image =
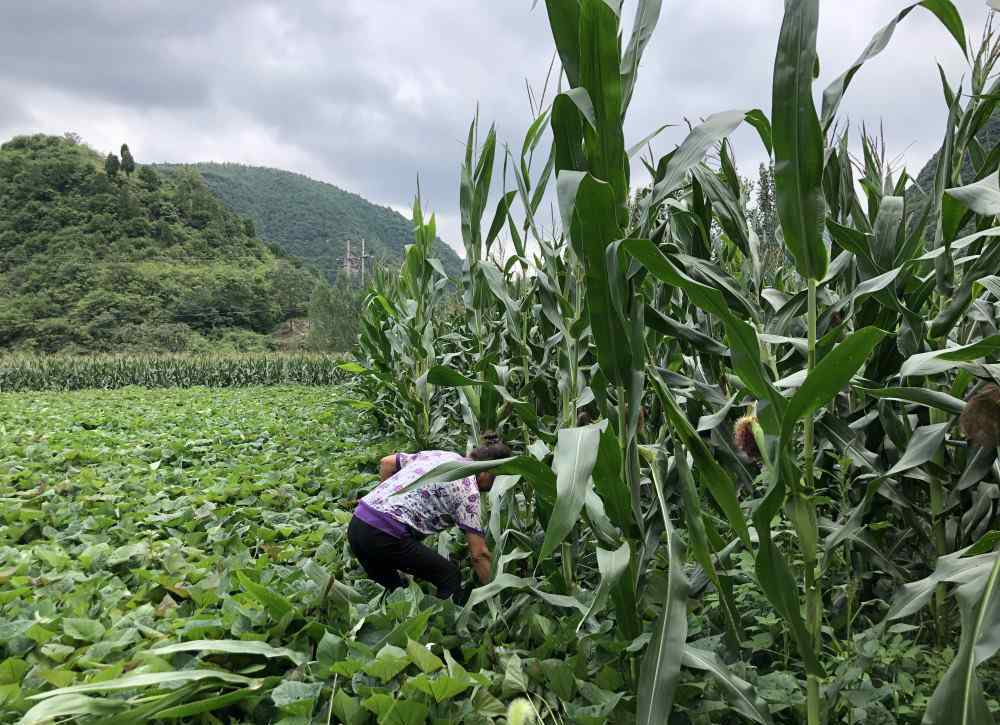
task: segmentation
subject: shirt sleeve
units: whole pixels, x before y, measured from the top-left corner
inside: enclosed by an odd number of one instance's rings
[[[476,486],[468,483],[469,479],[464,479],[456,491],[456,502],[453,517],[457,526],[464,532],[485,536],[481,521],[481,502],[480,495]]]

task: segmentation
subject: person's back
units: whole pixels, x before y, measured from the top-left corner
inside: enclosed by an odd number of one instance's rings
[[[399,493],[422,476],[444,463],[468,460],[457,453],[435,450],[414,454],[396,453],[382,459],[380,463],[381,483],[359,501],[348,529],[348,541],[354,554],[371,579],[390,590],[404,586],[400,570],[435,584],[439,598],[452,598],[462,604],[469,595],[461,586],[461,573],[456,565],[419,541],[426,536],[457,526],[465,533],[471,556],[472,565],[482,583],[488,583],[491,575],[491,555],[487,547],[481,521],[480,493],[488,491],[492,485],[493,475],[486,471],[453,481],[422,485],[410,491]],[[473,450],[468,458],[477,461],[498,460],[512,455],[510,449],[493,433],[484,434],[485,445]]]
[[[419,537],[427,536],[457,525],[463,532],[484,535],[480,525],[480,497],[475,475],[453,481],[433,483],[399,495],[395,494],[441,464],[466,460],[457,453],[445,451],[424,451],[416,454],[396,454],[397,472],[361,499],[355,513],[361,519],[390,533],[406,534],[407,527]]]

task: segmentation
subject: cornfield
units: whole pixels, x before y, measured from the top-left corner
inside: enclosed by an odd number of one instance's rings
[[[203,386],[212,387],[238,387],[295,384],[302,385],[330,385],[344,380],[346,374],[339,368],[343,361],[338,356],[317,354],[247,354],[218,356],[204,355],[11,356],[0,357],[0,392],[39,391],[67,391],[89,389],[115,389],[130,386],[158,388]]]
[[[993,723],[995,710],[977,674],[1000,647],[1000,467],[996,461],[1000,435],[1000,225],[1000,146],[986,147],[979,133],[997,108],[1000,43],[989,28],[977,49],[969,47],[961,15],[949,0],[924,0],[900,11],[815,102],[819,0],[787,0],[774,65],[771,115],[749,107],[708,115],[671,154],[641,160],[653,180],[645,189],[632,188],[632,168],[646,141],[628,145],[623,130],[643,54],[661,14],[660,1],[637,0],[632,35],[623,38],[619,5],[601,0],[547,0],[545,6],[562,69],[554,98],[542,93],[522,143],[505,146],[473,120],[458,185],[467,263],[454,306],[442,267],[430,255],[435,226],[416,198],[415,236],[399,275],[379,274],[369,294],[362,326],[359,378],[385,421],[423,446],[476,442],[484,429],[499,429],[522,453],[499,464],[488,527],[498,564],[491,584],[475,591],[467,610],[490,601],[484,627],[510,629],[527,606],[579,614],[579,678],[595,678],[612,666],[628,693],[623,709],[640,723],[693,722],[696,702],[683,673],[697,672],[725,695],[729,710],[696,722],[857,722],[885,694],[865,673],[893,636],[950,655],[915,715],[925,723]],[[915,11],[930,12],[970,62],[958,86],[941,73],[948,114],[932,189],[887,163],[879,141],[860,131],[860,158],[851,154],[853,129],[836,115],[854,77],[888,45],[899,24]],[[778,238],[794,265],[782,274],[762,268],[761,244],[747,218],[730,135],[744,123],[753,127],[774,164]],[[789,705],[773,713],[749,679],[789,682]],[[544,234],[542,203],[554,185],[562,232]],[[433,471],[415,484],[452,479],[498,464],[489,462]],[[775,624],[762,640],[762,622]]]

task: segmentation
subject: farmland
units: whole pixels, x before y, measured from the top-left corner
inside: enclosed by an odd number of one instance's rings
[[[281,639],[309,654],[306,614],[318,606],[329,573],[346,574],[342,526],[348,514],[340,503],[356,486],[370,481],[374,450],[358,432],[356,416],[332,405],[329,388],[272,388],[231,391],[200,389],[155,392],[132,389],[113,393],[5,395],[0,400],[3,434],[0,445],[0,477],[3,493],[2,585],[5,671],[0,721],[11,722],[25,705],[24,697],[47,688],[113,679],[127,670],[155,672],[183,667],[190,655],[143,659],[140,653],[166,641],[223,637],[264,639],[280,629]],[[298,613],[277,622],[275,602],[247,593],[259,583],[281,593],[277,600]]]
[[[175,721],[200,722],[328,722],[423,722],[426,715],[439,721],[502,722],[506,702],[524,694],[554,721],[617,722],[632,706],[618,661],[629,656],[626,643],[616,644],[604,624],[590,623],[577,635],[583,613],[555,595],[552,583],[505,600],[498,610],[481,603],[463,619],[461,610],[412,588],[381,602],[381,588],[365,579],[347,551],[344,536],[354,497],[373,483],[377,456],[398,447],[336,401],[353,394],[348,388],[273,387],[269,388],[88,391],[0,395],[0,488],[3,492],[3,538],[0,542],[0,607],[3,647],[0,720],[11,723],[33,704],[32,695],[85,684],[91,688],[69,711],[90,714],[88,722]],[[872,658],[852,697],[877,714],[890,702],[901,722],[915,722],[951,655],[911,641],[911,628],[898,627],[880,644],[865,638]],[[736,601],[748,614],[747,653],[758,660],[781,647],[781,623],[749,582],[753,559],[741,554],[733,562]],[[696,722],[717,722],[726,694],[694,671],[678,686],[678,706]],[[739,670],[777,717],[802,705],[803,695],[794,680],[748,666]],[[691,602],[691,643],[707,650],[718,645],[710,624],[719,614],[719,597],[704,593]],[[666,587],[665,571],[656,564],[647,610]],[[149,686],[114,690],[122,677],[151,676]],[[179,683],[152,699],[158,676]],[[217,673],[220,679],[183,680],[196,672]],[[191,648],[158,654],[153,650],[187,642]],[[997,677],[987,676],[990,696],[1000,695]],[[376,720],[395,701],[398,715]],[[509,569],[526,554],[515,551]],[[581,577],[595,562],[582,562]]]
[[[682,143],[658,159],[644,139],[625,139],[629,105],[641,87],[643,54],[666,5],[638,0],[633,26],[606,0],[549,0],[542,5],[553,43],[553,68],[543,88],[529,90],[530,119],[521,138],[507,142],[477,114],[471,121],[456,186],[466,264],[451,278],[436,255],[437,221],[418,189],[412,208],[413,240],[399,269],[376,267],[368,282],[352,361],[307,358],[286,368],[256,361],[177,359],[162,368],[139,361],[26,362],[8,374],[30,392],[0,395],[0,490],[4,506],[0,568],[3,708],[26,725],[67,717],[83,722],[320,723],[538,723],[996,725],[1000,698],[1000,151],[986,130],[1000,114],[1000,39],[991,25],[975,40],[951,0],[923,0],[886,19],[852,65],[819,89],[819,0],[787,0],[776,46],[770,105],[717,111],[695,122]],[[461,608],[415,581],[387,596],[355,564],[344,538],[356,499],[374,483],[379,458],[397,450],[474,450],[500,433],[503,458],[474,455],[416,472],[400,494],[490,472],[480,480],[488,555],[446,530],[430,543],[463,567],[488,565]],[[931,183],[919,184],[889,156],[890,142],[838,115],[853,80],[909,25],[913,14],[931,23],[938,43],[967,62],[966,76],[935,75],[947,113]],[[768,159],[753,206],[731,136],[743,126]],[[67,392],[108,377],[151,387]]]

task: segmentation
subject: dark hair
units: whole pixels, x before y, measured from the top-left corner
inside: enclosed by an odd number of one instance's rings
[[[511,457],[513,452],[510,447],[505,444],[497,433],[493,431],[487,431],[482,434],[483,445],[472,450],[469,456],[473,461],[479,461],[496,460]]]

